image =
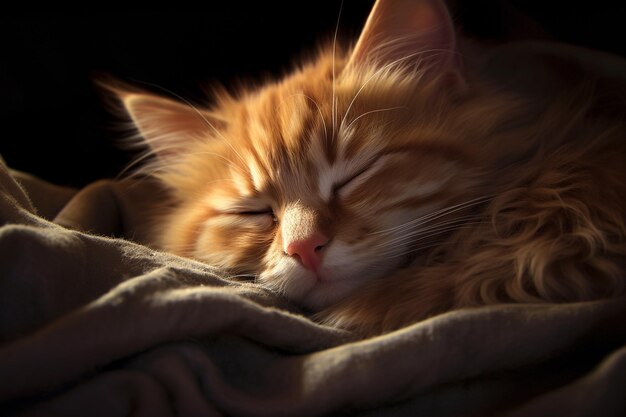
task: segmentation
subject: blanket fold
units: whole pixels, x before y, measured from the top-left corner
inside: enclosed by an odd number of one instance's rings
[[[0,412],[7,415],[58,416],[186,416],[199,415],[306,416],[352,413],[367,415],[501,415],[520,416],[561,415],[623,415],[626,410],[625,382],[626,360],[626,299],[555,305],[505,305],[447,313],[375,339],[357,340],[349,332],[317,325],[283,299],[252,283],[234,281],[208,265],[150,249],[144,245],[106,235],[117,227],[130,237],[139,217],[134,211],[132,187],[112,192],[108,183],[96,184],[95,189],[105,188],[109,204],[96,204],[103,194],[91,188],[78,193],[9,171],[0,163]]]

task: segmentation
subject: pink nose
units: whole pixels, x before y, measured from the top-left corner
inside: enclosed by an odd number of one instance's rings
[[[286,254],[297,260],[307,269],[316,272],[321,264],[323,255],[322,250],[324,246],[328,243],[329,239],[322,234],[316,232],[305,238],[304,239],[288,243],[285,249]]]

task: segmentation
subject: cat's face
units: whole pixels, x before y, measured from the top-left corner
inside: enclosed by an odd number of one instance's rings
[[[447,212],[437,211],[472,199],[477,165],[464,140],[462,117],[454,113],[454,94],[449,94],[452,61],[449,56],[428,55],[416,64],[406,65],[403,57],[412,55],[395,47],[387,56],[367,39],[385,40],[371,32],[388,30],[369,23],[352,55],[328,52],[286,79],[240,95],[237,99],[223,95],[213,111],[198,109],[146,94],[125,93],[123,99],[138,128],[157,155],[158,175],[175,194],[177,205],[159,226],[160,241],[166,249],[222,267],[234,274],[249,274],[309,308],[320,308],[342,298],[367,281],[380,278],[403,266],[422,250],[436,245],[444,232],[455,224]],[[427,55],[433,43],[451,42],[444,35],[428,30],[414,46]],[[439,4],[433,1],[431,13],[442,13],[444,23],[450,22]],[[374,58],[367,51],[376,51]]]

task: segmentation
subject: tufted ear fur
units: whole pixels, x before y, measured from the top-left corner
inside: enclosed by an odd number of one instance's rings
[[[453,25],[445,4],[437,0],[378,0],[369,16],[365,26],[349,60],[348,67],[356,68],[360,66],[399,67],[421,72],[431,78],[444,74],[452,73],[456,75],[460,75],[461,63],[456,50],[456,40]]]
[[[103,100],[113,114],[117,114],[120,119],[130,119],[129,128],[138,133],[132,142],[125,141],[124,145],[133,147],[137,145],[148,148],[150,154],[156,156],[155,162],[166,166],[170,163],[180,161],[179,157],[188,150],[196,142],[209,138],[222,137],[221,130],[226,129],[227,125],[225,119],[207,108],[196,106],[179,95],[179,100],[167,98],[138,88],[105,74],[95,77],[94,82],[102,93]]]
[[[145,142],[158,157],[163,160],[174,157],[184,151],[192,141],[212,134],[215,127],[215,121],[210,121],[210,115],[208,111],[199,109],[192,105],[182,103],[147,93],[139,93],[116,91],[117,94],[142,137]]]

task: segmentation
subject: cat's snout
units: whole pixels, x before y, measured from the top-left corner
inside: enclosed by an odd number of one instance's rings
[[[296,260],[305,268],[313,272],[317,272],[322,262],[324,246],[328,244],[329,240],[325,235],[319,232],[313,232],[308,236],[300,240],[289,242],[285,245],[285,253]]]

